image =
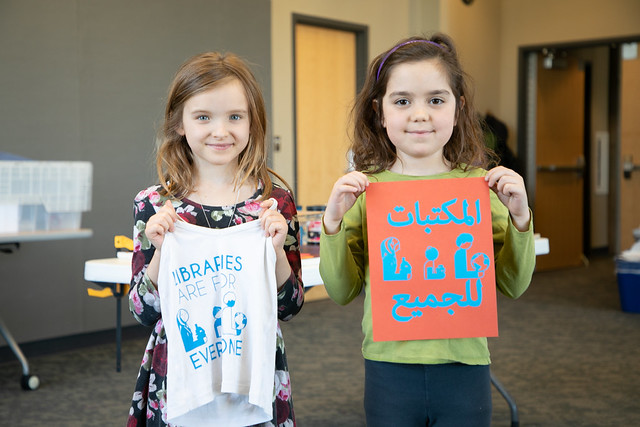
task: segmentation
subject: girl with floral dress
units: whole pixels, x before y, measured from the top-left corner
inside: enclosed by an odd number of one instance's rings
[[[161,249],[165,234],[174,231],[176,221],[180,220],[206,228],[224,228],[259,220],[266,234],[271,237],[276,254],[277,307],[279,320],[287,321],[296,315],[302,307],[304,299],[298,238],[299,229],[295,204],[291,192],[272,182],[270,174],[282,179],[266,166],[266,118],[264,102],[256,80],[243,61],[233,54],[206,53],[191,58],[179,69],[170,88],[157,160],[158,177],[161,183],[141,191],[134,199],[134,246],[131,287],[129,295],[131,313],[139,323],[153,327],[141,365],[129,414],[128,426],[168,426],[166,413],[167,393],[167,346],[175,343],[168,342],[163,322],[157,282]],[[273,419],[262,426],[295,426],[290,381],[282,332],[277,324],[273,405]],[[270,209],[274,199],[278,210]]]

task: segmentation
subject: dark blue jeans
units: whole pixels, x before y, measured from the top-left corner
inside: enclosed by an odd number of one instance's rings
[[[490,427],[492,408],[490,370],[489,365],[442,364],[438,365],[403,364],[371,361],[365,359],[365,412],[368,427],[388,427],[392,426],[411,427],[435,426],[440,427]]]

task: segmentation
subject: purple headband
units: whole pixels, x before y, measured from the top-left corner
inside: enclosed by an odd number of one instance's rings
[[[384,64],[391,54],[392,54],[401,47],[410,44],[419,42],[432,44],[439,47],[439,48],[443,48],[443,46],[435,42],[427,40],[420,39],[416,40],[412,40],[401,43],[392,48],[384,57],[381,62],[378,68],[376,76],[376,81],[378,81],[381,70]]]

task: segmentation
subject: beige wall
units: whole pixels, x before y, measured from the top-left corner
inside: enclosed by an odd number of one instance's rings
[[[463,67],[470,76],[475,86],[475,100],[477,110],[482,113],[489,111],[500,117],[500,107],[498,94],[500,90],[500,4],[501,0],[487,0],[475,1],[471,6],[467,6],[461,1],[442,0],[440,8],[440,30],[452,36],[458,49],[458,54]]]
[[[552,43],[574,42],[613,38],[640,34],[640,0],[476,0],[468,7],[458,0],[440,0],[440,29],[453,37],[457,44],[461,60],[466,70],[472,77],[476,86],[476,106],[480,112],[491,111],[507,123],[510,134],[510,144],[515,150],[517,130],[517,68],[519,47]]]
[[[294,112],[293,105],[292,14],[298,14],[368,26],[369,30],[369,59],[371,59],[398,40],[408,36],[412,33],[432,30],[432,26],[437,26],[438,18],[438,0],[396,0],[392,2],[387,0],[272,0],[272,78],[273,112],[271,134],[280,138],[281,150],[273,153],[273,168],[294,186],[294,156],[293,147],[294,141],[293,122]]]
[[[598,40],[640,34],[640,1],[632,0],[501,0],[501,17],[500,76],[499,104],[500,108],[498,113],[509,126],[512,146],[515,145],[517,118],[517,74],[518,48],[522,46],[543,44]]]
[[[640,0],[478,0],[467,6],[458,0],[399,0],[391,2],[386,0],[272,0],[272,82],[273,104],[272,134],[281,137],[282,150],[273,155],[273,167],[293,182],[293,115],[291,14],[296,13],[365,25],[369,27],[369,53],[370,59],[400,38],[413,34],[441,30],[451,35],[456,42],[463,65],[472,78],[476,88],[476,108],[483,113],[490,111],[505,122],[509,129],[511,147],[515,150],[517,130],[517,68],[519,47],[543,44],[596,40],[640,34]]]

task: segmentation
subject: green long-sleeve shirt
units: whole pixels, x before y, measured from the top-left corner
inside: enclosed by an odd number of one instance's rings
[[[357,200],[354,206],[345,214],[339,232],[333,235],[321,234],[320,253],[320,273],[329,296],[338,304],[346,305],[359,295],[363,287],[365,291],[364,312],[362,323],[364,338],[362,346],[363,357],[369,360],[402,363],[436,364],[457,362],[474,365],[489,364],[490,360],[487,339],[483,337],[475,338],[439,339],[400,341],[373,341],[369,266],[368,257],[365,191]],[[490,191],[495,263],[495,273],[497,289],[509,298],[517,298],[525,292],[529,285],[535,264],[535,249],[532,221],[527,231],[519,232],[511,222],[508,210],[499,200],[494,193]],[[476,168],[465,171],[459,168],[447,173],[428,176],[408,176],[386,171],[370,176],[370,182],[379,182],[485,176],[486,170]]]

